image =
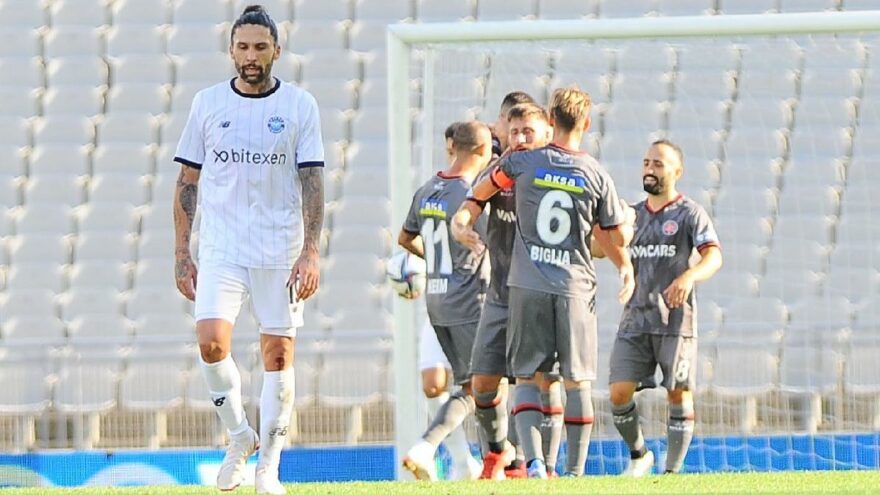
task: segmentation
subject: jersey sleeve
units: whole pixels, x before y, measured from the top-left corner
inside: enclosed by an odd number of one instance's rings
[[[419,191],[414,196],[409,210],[404,222],[403,230],[412,234],[419,234],[421,229],[419,211]]]
[[[301,99],[299,112],[300,118],[300,127],[296,145],[296,159],[298,168],[315,167],[324,167],[324,151],[322,138],[320,117],[317,103],[314,97],[308,93]]]
[[[624,223],[626,218],[625,203],[620,200],[613,179],[607,174],[602,174],[603,180],[597,204],[597,218],[599,226],[604,230],[612,229]]]
[[[699,251],[712,246],[720,247],[720,243],[712,221],[707,212],[701,207],[696,207],[691,219],[690,236],[694,247]]]
[[[501,189],[510,189],[514,184],[518,176],[522,173],[522,169],[519,158],[518,153],[514,153],[498,160],[495,167],[490,174],[490,178],[495,186]]]
[[[184,165],[197,169],[201,169],[205,158],[205,140],[203,128],[202,105],[202,92],[195,94],[187,121],[181,135],[173,160]]]

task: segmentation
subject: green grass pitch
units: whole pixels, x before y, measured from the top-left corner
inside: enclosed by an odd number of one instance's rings
[[[877,493],[880,488],[880,471],[859,471],[855,472],[811,472],[745,473],[653,476],[637,480],[618,477],[589,477],[577,479],[536,480],[449,482],[432,483],[416,482],[341,483],[323,484],[316,483],[288,485],[288,493],[300,495],[488,495],[569,494],[581,493],[596,494],[608,493],[621,494],[805,494],[844,494]],[[221,492],[211,487],[165,486],[164,487],[52,489],[48,488],[18,488],[0,489],[0,495],[52,495],[56,494],[97,495],[215,495]],[[231,494],[254,494],[253,487],[243,486]]]

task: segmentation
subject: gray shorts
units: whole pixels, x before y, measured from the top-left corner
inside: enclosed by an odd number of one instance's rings
[[[508,306],[488,301],[483,306],[474,344],[471,361],[471,374],[492,375],[505,375],[507,371],[506,344],[508,319]]]
[[[624,382],[636,382],[640,388],[652,388],[656,368],[659,364],[663,375],[662,386],[669,390],[694,390],[697,360],[697,338],[674,335],[665,335],[631,332],[633,333],[619,333],[616,338],[610,358],[610,368],[609,383]]]
[[[509,325],[507,339],[508,371],[514,377],[530,378],[537,372],[553,372],[555,361],[559,362],[559,373],[563,378],[576,381],[595,380],[597,371],[597,322],[595,310],[595,299],[580,299],[521,288],[511,287],[509,301]]]
[[[434,326],[438,341],[452,368],[455,383],[460,385],[469,382],[470,378],[470,364],[472,351],[477,328],[477,322],[448,326]]]

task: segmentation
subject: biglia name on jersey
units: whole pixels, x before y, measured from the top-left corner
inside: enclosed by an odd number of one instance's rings
[[[227,163],[229,162],[258,165],[285,165],[287,162],[287,153],[268,153],[256,152],[244,149],[236,150],[231,150],[213,150],[214,156],[214,162]]]

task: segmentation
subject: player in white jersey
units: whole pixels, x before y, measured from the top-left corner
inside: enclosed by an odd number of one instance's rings
[[[286,441],[294,397],[293,347],[296,328],[303,324],[303,301],[316,293],[319,281],[318,242],[323,220],[323,149],[317,103],[308,92],[271,76],[272,64],[281,54],[276,25],[261,6],[248,6],[233,24],[229,50],[239,76],[197,92],[174,159],[182,165],[174,200],[176,247],[175,275],[178,289],[195,304],[195,314],[202,369],[216,410],[230,436],[230,444],[218,474],[217,485],[223,491],[233,490],[242,482],[247,458],[260,449],[255,478],[257,493],[286,494],[278,478],[279,457]],[[260,435],[250,427],[242,405],[240,375],[230,353],[232,328],[244,298],[249,295],[260,325],[262,355],[265,369],[260,404]],[[201,214],[198,272],[188,247],[198,199]]]

